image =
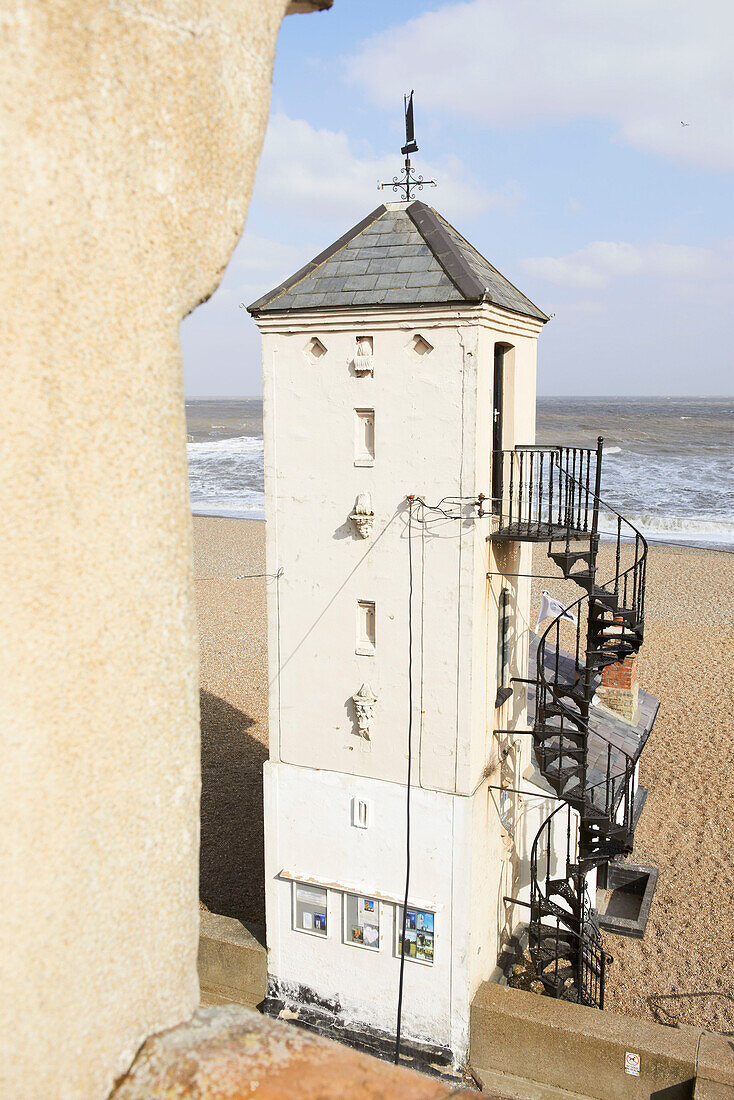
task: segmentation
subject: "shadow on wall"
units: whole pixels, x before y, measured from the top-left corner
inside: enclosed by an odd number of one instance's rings
[[[247,732],[254,724],[253,718],[218,697],[202,690],[200,694],[202,771],[200,872],[200,898],[210,911],[235,918],[250,924],[265,925],[264,883],[263,766],[268,749]]]

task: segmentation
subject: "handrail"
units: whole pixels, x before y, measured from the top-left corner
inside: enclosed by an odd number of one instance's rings
[[[604,665],[591,659],[596,646],[606,647],[591,619],[591,600],[601,592],[616,598],[609,608],[623,635],[627,625],[638,631],[638,646],[644,624],[644,595],[648,546],[641,532],[600,496],[602,449],[601,436],[597,448],[591,532],[588,528],[590,477],[590,452],[579,459],[578,478],[576,466],[578,450],[565,449],[574,456],[572,469],[563,466],[559,458],[554,459],[566,482],[558,481],[558,495],[572,506],[556,513],[549,507],[549,552],[557,536],[552,525],[554,515],[563,519],[557,530],[565,530],[567,555],[572,531],[590,534],[588,570],[583,574],[589,589],[546,627],[539,639],[536,654],[536,727],[543,722],[550,695],[558,719],[557,745],[548,746],[545,739],[535,745],[541,772],[548,778],[555,777],[543,767],[549,751],[558,769],[558,795],[562,803],[547,817],[536,834],[531,851],[531,940],[542,961],[541,943],[554,937],[554,926],[543,921],[555,921],[556,949],[552,959],[554,988],[557,996],[566,982],[559,979],[559,960],[568,959],[573,968],[577,997],[603,1007],[605,953],[598,940],[584,935],[590,909],[581,852],[571,861],[571,810],[574,805],[582,823],[592,809],[631,835],[634,815],[636,761],[627,751],[589,727],[593,668]],[[570,908],[564,921],[553,909],[549,890],[554,821],[565,805],[568,815],[566,842],[566,879],[579,907],[576,915]],[[614,576],[600,584],[596,582],[596,559],[598,547],[598,514],[600,504],[617,517]],[[591,731],[607,746],[606,776],[587,787],[588,757],[586,739]],[[567,674],[559,666],[561,623],[569,611],[576,614],[576,649],[571,670]],[[565,756],[580,767],[579,784],[563,795],[564,736],[569,737]],[[538,872],[538,853],[541,840],[547,836],[546,895],[542,890]],[[631,565],[622,561],[622,525],[631,531],[635,546]],[[542,532],[543,487],[537,490],[538,507],[537,532]],[[567,579],[574,579],[573,566],[576,559],[567,557],[563,571]],[[514,459],[510,465],[510,528],[512,521]],[[586,612],[586,638],[581,662],[581,627],[584,608]],[[551,694],[558,687],[568,688],[569,703]],[[595,791],[604,786],[603,805],[596,802]],[[518,494],[518,525],[522,510],[522,482]],[[555,631],[555,658],[547,652]],[[621,757],[621,771],[612,768],[613,752],[615,761]],[[528,508],[526,522],[532,527],[532,510]],[[541,898],[546,900],[546,914],[542,912]],[[574,950],[565,945],[569,941],[578,945]],[[555,476],[551,468],[550,494]],[[538,460],[542,477],[543,457]],[[560,920],[565,928],[560,939]],[[573,507],[578,496],[579,508]]]

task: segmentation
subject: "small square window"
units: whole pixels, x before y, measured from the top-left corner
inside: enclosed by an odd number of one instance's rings
[[[355,466],[374,466],[375,454],[375,418],[373,409],[355,409],[355,455],[354,462]]]
[[[370,822],[370,805],[368,801],[354,797],[352,800],[352,825],[357,828],[368,829]]]
[[[312,363],[314,363],[327,354],[327,348],[317,337],[313,337],[307,344],[304,349],[304,353],[307,359]]]
[[[344,943],[374,951],[378,951],[380,947],[380,902],[376,899],[359,895],[345,894],[343,908],[344,930]]]
[[[419,334],[415,334],[408,343],[407,349],[414,359],[419,360],[425,357],[433,351],[433,347],[428,340]]]
[[[327,923],[328,919],[328,892],[325,888],[298,882],[293,882],[293,926],[295,930],[326,938],[328,931]]]
[[[434,959],[435,931],[435,914],[431,911],[408,907],[406,919],[406,939],[405,958],[428,965],[433,965]],[[402,934],[403,912],[402,906],[398,906],[395,911],[396,917],[395,940],[395,952],[398,958],[402,955]]]
[[[356,644],[355,650],[357,654],[373,656],[375,652],[375,602],[360,600],[357,603],[357,621]]]

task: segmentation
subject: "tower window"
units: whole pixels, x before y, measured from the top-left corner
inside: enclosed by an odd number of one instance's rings
[[[356,654],[374,656],[375,650],[375,603],[370,601],[359,600],[357,604],[357,623]]]
[[[408,345],[408,352],[416,359],[421,359],[430,353],[433,349],[433,345],[420,334],[415,334],[410,341]]]
[[[370,466],[374,464],[375,454],[375,418],[373,409],[355,409],[355,454],[354,465],[359,466]]]
[[[311,363],[315,363],[327,353],[326,347],[317,337],[313,337],[307,344],[304,350],[306,357]]]
[[[512,694],[510,683],[510,594],[508,589],[503,589],[500,594],[498,610],[497,668],[497,693],[494,707],[500,707]]]

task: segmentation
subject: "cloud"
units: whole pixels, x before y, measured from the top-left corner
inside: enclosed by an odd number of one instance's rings
[[[368,146],[356,152],[345,133],[315,128],[303,119],[295,119],[282,114],[274,114],[269,125],[257,177],[253,205],[292,213],[302,211],[304,218],[327,221],[357,219],[382,202],[398,201],[400,196],[387,189],[378,192],[377,181],[390,181],[401,166],[395,155],[376,157]],[[466,216],[492,208],[509,209],[520,200],[520,191],[510,182],[501,190],[489,191],[482,186],[456,156],[448,156],[442,161],[421,163],[421,172],[425,179],[437,179],[440,183],[441,210],[462,212]],[[433,188],[425,188],[418,196],[431,204]]]
[[[622,141],[692,166],[716,169],[734,169],[734,67],[731,61],[731,43],[734,36],[734,5],[725,0],[555,0],[471,0],[442,7],[368,39],[346,65],[348,78],[360,84],[377,102],[387,107],[398,101],[409,79],[421,108],[465,118],[482,126],[515,127],[593,118],[611,122]]]
[[[731,250],[725,247],[721,250],[654,242],[639,243],[598,241],[565,256],[527,258],[521,262],[522,269],[533,277],[558,286],[591,289],[606,288],[612,281],[642,276],[656,280],[711,280],[726,276],[731,277],[733,271]]]

